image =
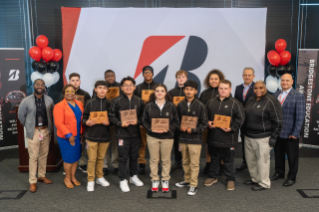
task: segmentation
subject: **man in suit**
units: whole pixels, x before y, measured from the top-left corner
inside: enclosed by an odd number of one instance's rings
[[[254,94],[254,84],[253,80],[255,76],[255,74],[254,69],[250,67],[246,67],[245,69],[244,67],[242,78],[243,76],[244,83],[237,86],[235,92],[235,96],[234,96],[238,101],[242,103],[243,107],[244,107],[249,98],[253,96]],[[247,168],[245,156],[244,143],[244,136],[242,132],[240,133],[242,144],[242,155],[243,161],[241,165],[236,168],[237,171],[243,170]]]
[[[285,154],[287,154],[289,167],[289,171],[287,176],[287,180],[284,182],[283,186],[292,186],[295,182],[298,169],[299,155],[299,141],[300,133],[303,123],[305,115],[305,98],[303,94],[296,91],[292,88],[293,82],[292,76],[289,74],[284,74],[281,78],[281,84],[282,90],[275,93],[274,96],[278,99],[281,104],[283,113],[283,127],[278,137],[274,148],[275,154],[275,171],[274,175],[269,179],[273,180],[277,180],[279,178],[284,178],[285,172]]]

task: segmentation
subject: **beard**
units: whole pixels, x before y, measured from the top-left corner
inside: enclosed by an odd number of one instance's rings
[[[39,95],[43,94],[44,92],[44,90],[41,91],[43,92],[38,92],[35,88],[34,92]]]

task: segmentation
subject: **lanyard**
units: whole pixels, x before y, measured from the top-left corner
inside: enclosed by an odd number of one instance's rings
[[[282,105],[289,93],[289,91],[286,96],[284,97],[286,98],[281,99],[282,92],[279,96],[279,100],[281,104]]]
[[[249,90],[250,86],[248,86],[247,90],[246,91],[245,93],[245,87],[243,90],[243,99],[244,101]]]

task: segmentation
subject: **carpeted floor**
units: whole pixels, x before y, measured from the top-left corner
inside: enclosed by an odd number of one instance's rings
[[[99,186],[95,186],[95,191],[90,193],[86,191],[86,175],[78,170],[76,176],[83,185],[72,189],[66,188],[63,183],[63,178],[62,169],[58,172],[51,172],[47,173],[47,177],[55,182],[51,185],[42,184],[38,183],[38,191],[34,193],[27,192],[21,199],[13,200],[6,200],[1,198],[10,196],[14,197],[20,192],[4,192],[0,193],[0,212],[23,211],[116,211],[277,211],[319,211],[319,198],[303,198],[297,191],[297,189],[318,189],[317,191],[304,191],[310,196],[319,196],[319,150],[307,149],[301,149],[298,178],[296,184],[290,187],[282,187],[283,179],[272,182],[272,188],[268,190],[256,192],[251,190],[251,186],[247,186],[242,183],[249,178],[249,174],[247,170],[236,173],[236,189],[233,191],[226,191],[225,178],[221,176],[216,184],[209,187],[204,186],[203,183],[206,178],[202,173],[199,177],[199,192],[194,196],[187,196],[187,188],[178,188],[174,186],[175,183],[183,180],[183,172],[179,171],[172,173],[170,183],[171,190],[177,190],[177,199],[146,199],[147,191],[151,185],[149,174],[149,168],[146,169],[147,174],[139,178],[146,184],[142,187],[130,186],[132,192],[126,193],[122,193],[118,186],[119,182],[118,177],[112,173],[112,168],[110,168],[110,174],[105,178],[110,182],[110,186],[106,188]],[[17,171],[18,163],[18,156],[17,149],[0,151],[0,191],[9,190],[28,190],[29,185],[28,180],[28,173],[21,173]],[[240,148],[237,148],[236,153],[237,153],[236,164],[240,164]],[[274,167],[274,160],[271,160],[271,174],[273,173]],[[201,158],[201,169],[205,164],[205,159]]]

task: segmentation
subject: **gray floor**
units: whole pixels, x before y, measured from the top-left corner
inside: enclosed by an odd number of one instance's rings
[[[319,150],[307,150],[301,150],[301,159],[300,157],[298,180],[295,185],[287,188],[282,186],[283,179],[272,182],[272,188],[265,191],[255,192],[250,189],[250,186],[246,186],[242,183],[249,178],[249,174],[247,170],[236,173],[236,189],[233,191],[227,191],[225,187],[225,179],[223,176],[219,177],[218,182],[212,186],[208,187],[202,185],[205,179],[204,175],[200,174],[199,179],[199,192],[194,196],[187,196],[187,188],[177,188],[173,184],[183,180],[182,171],[173,173],[170,182],[171,189],[177,190],[177,199],[146,199],[147,191],[151,185],[150,179],[148,175],[149,169],[147,167],[147,174],[139,178],[146,184],[142,187],[131,186],[131,192],[127,193],[122,193],[118,187],[118,177],[111,173],[105,178],[110,182],[111,186],[105,188],[97,185],[94,192],[88,193],[86,190],[86,175],[79,171],[76,173],[78,180],[84,184],[73,189],[67,189],[63,183],[63,178],[62,169],[58,172],[53,172],[47,173],[47,177],[55,182],[52,185],[38,184],[38,191],[34,193],[27,192],[20,200],[0,200],[0,212],[15,211],[319,211],[319,198],[304,198],[295,190],[300,189],[318,189],[318,191],[311,191],[305,192],[310,196],[314,195],[319,196]],[[17,170],[18,165],[17,150],[0,151],[0,191],[7,190],[27,190],[29,186],[28,179],[28,173],[19,173]],[[18,193],[2,192],[0,197],[11,195],[14,196]],[[241,163],[240,152],[237,148],[238,153],[236,160],[237,164]],[[271,170],[273,170],[275,160],[271,160]],[[202,169],[205,164],[205,160],[202,158],[201,163]]]

